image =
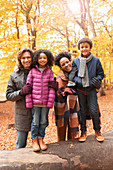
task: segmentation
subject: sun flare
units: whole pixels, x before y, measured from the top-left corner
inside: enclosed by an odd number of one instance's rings
[[[68,0],[68,5],[70,9],[72,12],[73,13],[77,13],[75,14],[79,13],[80,7],[79,0]]]

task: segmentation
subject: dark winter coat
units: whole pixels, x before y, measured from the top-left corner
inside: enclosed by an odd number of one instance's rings
[[[91,58],[91,61],[88,62],[88,69],[89,83],[89,87],[87,87],[87,91],[88,89],[91,90],[92,88],[96,88],[92,85],[92,78],[96,77],[97,79],[102,80],[104,77],[104,72],[100,61],[97,57],[93,56],[92,60]],[[82,78],[77,75],[76,75],[74,79],[77,87],[79,89],[84,90],[82,83]],[[78,71],[79,73],[80,62],[79,57],[78,57],[74,59],[72,63],[72,66],[76,64]]]
[[[10,76],[8,83],[8,84],[6,92],[6,98],[11,101],[14,101],[15,103],[15,128],[19,131],[29,131],[31,127],[32,116],[31,109],[26,108],[25,97],[21,96],[20,93],[21,89],[26,83],[26,81],[29,70],[26,70],[21,68],[21,69],[18,70],[13,72]]]

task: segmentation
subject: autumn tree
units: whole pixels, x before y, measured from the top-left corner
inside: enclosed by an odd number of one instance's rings
[[[94,55],[98,55],[105,69],[105,74],[112,84],[112,68],[113,40],[113,27],[112,23],[113,9],[113,1],[111,0],[107,1],[99,0],[92,1],[94,0],[56,0],[58,1],[52,0],[10,0],[6,1],[2,0],[0,2],[0,53],[0,75],[1,73],[0,81],[2,84],[6,82],[6,85],[1,85],[1,91],[3,91],[6,87],[9,76],[14,69],[16,62],[16,57],[17,53],[20,48],[28,46],[35,50],[40,48],[44,48],[48,49],[52,51],[54,55],[61,51],[68,50],[71,54],[74,50],[75,54],[77,52],[77,43],[79,39],[84,36],[88,36],[91,38],[95,45],[92,51]]]

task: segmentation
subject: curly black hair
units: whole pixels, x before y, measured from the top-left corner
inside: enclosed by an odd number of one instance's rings
[[[80,51],[80,44],[83,43],[87,43],[91,46],[89,47],[92,48],[92,41],[88,38],[83,38],[79,40],[78,43],[78,48]]]
[[[58,67],[62,67],[60,65],[60,59],[64,57],[68,58],[70,62],[71,60],[71,54],[69,54],[69,53],[65,51],[66,52],[60,52],[60,53],[56,55],[55,60],[55,65],[60,66]]]
[[[54,56],[53,55],[49,50],[45,49],[38,49],[40,50],[36,50],[33,54],[33,67],[36,67],[34,66],[39,65],[38,62],[38,58],[42,52],[43,53],[47,56],[48,61],[47,64],[49,67],[53,66],[54,62]]]

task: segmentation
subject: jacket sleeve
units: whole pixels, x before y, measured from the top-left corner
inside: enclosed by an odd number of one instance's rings
[[[69,74],[69,81],[70,81],[74,82],[74,79],[76,75],[78,70],[76,65],[77,64],[73,63],[71,72]]]
[[[14,83],[12,75],[10,75],[10,76],[7,87],[6,92],[6,96],[7,100],[13,101],[17,101],[23,98],[20,94],[20,91],[22,90],[17,90],[15,83]]]
[[[99,80],[102,80],[104,77],[104,71],[101,64],[100,60],[98,59],[97,65],[96,76]]]
[[[47,106],[48,108],[52,108],[54,103],[55,97],[55,90],[53,88],[49,88],[48,91],[49,91],[48,94],[48,99]],[[51,69],[50,76],[50,80],[48,81],[53,81],[54,79],[53,71]]]
[[[32,108],[33,106],[32,94],[28,94],[27,96],[26,94],[26,108]],[[31,85],[31,87],[33,87],[33,83],[32,70],[31,70],[28,75],[27,78],[27,79],[26,83]]]
[[[74,78],[74,81],[76,85],[82,86],[82,81],[80,77],[78,77],[79,67],[79,62],[77,58],[75,58],[72,63],[72,67],[74,67],[76,65],[77,66],[77,70]]]

